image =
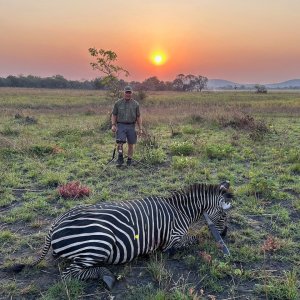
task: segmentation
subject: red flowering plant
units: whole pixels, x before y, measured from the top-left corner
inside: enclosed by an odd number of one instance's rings
[[[270,235],[269,235],[266,240],[265,240],[263,245],[261,246],[261,250],[264,252],[274,252],[280,249],[281,248],[281,244],[279,240],[277,238]]]
[[[79,181],[72,181],[64,185],[62,185],[58,187],[58,191],[59,195],[65,199],[70,198],[80,198],[85,196],[89,196],[91,192],[90,188],[81,184]]]

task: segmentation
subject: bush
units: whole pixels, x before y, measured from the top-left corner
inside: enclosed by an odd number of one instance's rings
[[[16,114],[15,117],[16,122],[23,125],[30,125],[37,124],[38,122],[36,118],[34,117],[27,116],[25,117],[19,114]]]
[[[170,146],[171,150],[171,153],[174,155],[180,155],[187,156],[193,153],[195,149],[194,148],[193,144],[187,141],[185,142],[175,142]]]
[[[53,153],[53,147],[48,145],[35,145],[31,147],[30,146],[29,151],[30,153],[41,157],[44,156],[48,155]]]
[[[196,114],[192,114],[190,118],[190,122],[193,124],[194,123],[198,124],[196,123],[202,123],[206,120],[205,119],[203,116]]]
[[[139,90],[136,95],[137,102],[138,101],[142,101],[146,99],[148,95],[147,94],[145,91],[141,90]]]
[[[266,94],[267,93],[267,89],[266,86],[257,84],[256,86],[255,84],[255,86],[256,93],[262,94]]]
[[[248,183],[249,188],[248,192],[258,198],[263,197],[267,198],[271,198],[274,192],[275,187],[274,184],[273,180],[262,173],[252,173],[251,171],[250,175],[250,179],[249,184]]]
[[[65,174],[59,172],[55,172],[49,171],[50,172],[46,172],[43,176],[44,176],[41,181],[42,184],[51,187],[56,187],[63,182],[64,182],[66,177]]]
[[[174,156],[172,159],[172,165],[174,169],[183,170],[181,169],[190,168],[195,168],[197,164],[197,160],[195,158],[179,156]]]
[[[164,162],[165,162],[166,158],[166,154],[165,153],[161,148],[156,148],[152,149],[148,148],[146,152],[145,150],[144,159],[147,163],[154,164],[160,164]]]
[[[287,162],[290,163],[300,163],[300,150],[298,149],[290,149],[287,154],[286,159]]]
[[[91,189],[86,186],[84,186],[78,181],[73,181],[59,187],[58,190],[59,195],[65,199],[70,198],[74,199],[75,198],[81,198],[85,196],[89,196],[91,191],[89,190]]]
[[[233,153],[234,149],[230,144],[224,144],[220,145],[214,144],[210,144],[212,145],[207,145],[205,150],[206,152],[207,157],[211,159],[222,159],[226,158],[231,157],[232,153]]]
[[[185,125],[182,129],[182,132],[186,134],[196,134],[200,132],[200,129],[198,128],[196,128],[190,125],[186,126]]]
[[[20,131],[12,128],[11,126],[7,125],[6,124],[1,132],[2,135],[7,136],[18,136],[20,135]]]
[[[100,129],[101,131],[105,131],[110,130],[112,126],[111,119],[111,113],[110,113],[108,114],[107,114],[105,118],[100,125]]]
[[[224,115],[218,118],[218,124],[223,127],[231,127],[237,130],[239,129],[241,130],[245,130],[249,132],[250,132],[250,138],[253,140],[260,140],[264,135],[270,131],[265,121],[261,120],[257,120],[253,117],[247,114],[242,113],[238,112],[233,113],[235,114],[224,116]]]
[[[300,163],[297,163],[293,165],[290,169],[292,173],[292,174],[299,175],[300,175]]]

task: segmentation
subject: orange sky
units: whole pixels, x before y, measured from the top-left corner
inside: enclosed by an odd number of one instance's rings
[[[115,51],[118,55],[118,63],[130,72],[129,80],[142,80],[151,76],[156,76],[163,80],[173,80],[178,73],[201,75],[211,78],[220,78],[242,83],[261,83],[276,82],[294,78],[300,78],[300,0],[254,0],[250,1],[236,0],[154,0],[150,1],[130,0],[0,0],[0,76],[30,74],[44,77],[59,74],[69,79],[91,79],[101,75],[91,69],[89,63],[92,59],[87,51],[89,47],[103,48]],[[152,64],[149,59],[150,54],[157,50],[163,50],[168,58],[166,63],[159,67]]]

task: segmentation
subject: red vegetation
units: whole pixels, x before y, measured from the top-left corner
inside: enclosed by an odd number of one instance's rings
[[[208,253],[204,251],[200,251],[199,254],[203,260],[205,262],[209,264],[210,264],[212,260],[212,256]]]
[[[89,188],[86,186],[80,185],[82,184],[78,181],[73,181],[63,185],[62,185],[58,187],[58,191],[59,195],[65,199],[70,198],[80,198],[85,196],[89,196],[91,192],[90,188]]]
[[[280,249],[281,246],[280,243],[277,238],[276,238],[272,236],[268,236],[267,238],[268,239],[264,241],[264,243],[261,247],[262,251],[269,252],[273,252],[279,249]]]

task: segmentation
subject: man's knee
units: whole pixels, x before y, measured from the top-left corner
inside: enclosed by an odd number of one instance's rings
[[[120,139],[116,139],[116,142],[118,145],[122,145],[126,143],[126,141]]]

